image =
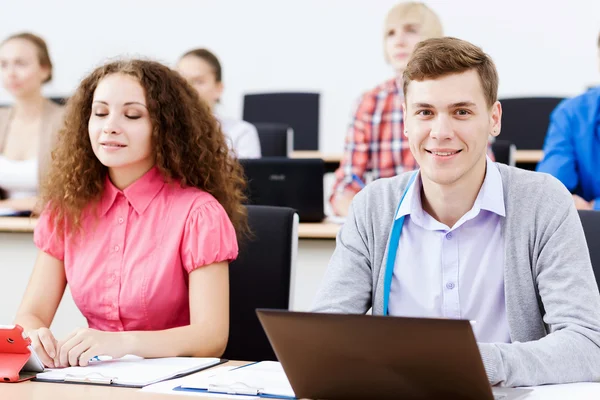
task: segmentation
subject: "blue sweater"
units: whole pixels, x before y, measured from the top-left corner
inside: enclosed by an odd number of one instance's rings
[[[580,96],[564,101],[553,111],[544,147],[544,158],[538,165],[537,170],[551,174],[560,180],[570,192],[578,195],[587,201],[595,201],[594,209],[600,210],[600,87],[589,90]]]

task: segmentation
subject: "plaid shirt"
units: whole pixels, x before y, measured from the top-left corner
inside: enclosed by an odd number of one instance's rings
[[[344,154],[339,167],[335,173],[336,178],[331,201],[336,194],[348,190],[356,193],[362,189],[362,185],[356,181],[355,176],[365,183],[365,173],[369,172],[373,180],[397,175],[403,172],[418,169],[419,167],[410,150],[407,138],[403,136],[404,122],[401,106],[404,100],[402,88],[396,79],[392,79],[365,93],[360,99],[347,133]],[[488,149],[488,156],[494,160],[490,142]]]
[[[403,92],[395,78],[378,86],[361,97],[353,117],[346,136],[344,156],[335,174],[336,180],[333,193],[340,193],[346,190],[357,192],[361,190],[361,185],[354,179],[354,175],[364,182],[365,178],[365,172],[370,172],[372,179],[395,176],[405,171],[417,169],[418,165],[410,151],[408,141],[403,135],[404,124],[402,112]]]

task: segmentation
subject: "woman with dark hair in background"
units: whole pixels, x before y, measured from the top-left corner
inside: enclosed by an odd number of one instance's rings
[[[52,79],[52,64],[46,44],[42,38],[30,33],[21,33],[9,37],[0,44],[0,73],[4,88],[15,98],[12,107],[0,108],[0,214],[31,211],[36,203],[39,183],[46,172],[50,161],[50,155],[56,134],[63,122],[63,107],[43,97],[41,87]]]
[[[201,97],[214,111],[223,91],[222,70],[219,60],[213,53],[205,49],[193,49],[184,54],[177,63],[177,71],[191,84]],[[230,148],[238,158],[261,158],[260,144],[256,128],[251,124],[242,120],[222,116],[217,114],[217,118],[221,124],[222,131],[227,136]]]

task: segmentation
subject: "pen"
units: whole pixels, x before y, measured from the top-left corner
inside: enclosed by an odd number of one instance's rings
[[[108,356],[95,356],[90,359],[90,363],[92,361],[107,361],[112,359],[112,357]]]

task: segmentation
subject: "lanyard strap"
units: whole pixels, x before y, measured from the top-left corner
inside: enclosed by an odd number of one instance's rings
[[[411,177],[400,200],[395,213],[390,236],[388,248],[388,254],[386,262],[386,268],[384,278],[383,314],[384,315],[388,315],[389,298],[393,274],[400,237],[405,217],[396,218],[401,205],[410,187],[414,182],[418,173],[416,171]]]

